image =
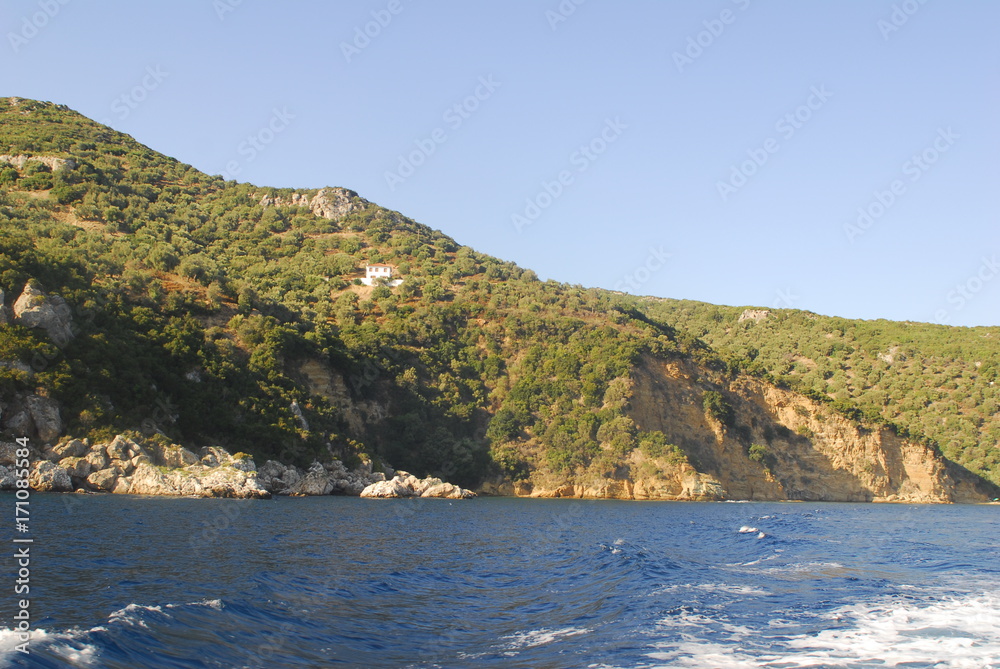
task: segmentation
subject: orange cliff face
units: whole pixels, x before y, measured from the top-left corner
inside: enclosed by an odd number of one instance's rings
[[[752,377],[741,376],[733,380],[688,361],[662,360],[647,356],[632,372],[633,389],[629,414],[640,430],[659,430],[687,456],[687,462],[667,462],[647,457],[637,448],[615,472],[578,471],[572,477],[537,468],[528,482],[488,486],[486,491],[537,497],[686,500],[791,500],[845,502],[984,503],[996,496],[996,488],[920,443],[900,437],[884,425],[868,429],[839,414],[826,405]],[[703,407],[704,393],[713,390],[721,393],[733,411],[726,425],[707,414]]]

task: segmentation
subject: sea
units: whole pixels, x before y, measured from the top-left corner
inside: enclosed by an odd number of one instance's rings
[[[810,503],[690,503],[521,499],[508,498],[385,500],[340,497],[278,498],[269,501],[35,494],[31,498],[30,533],[15,535],[13,494],[0,497],[10,516],[0,588],[0,667],[190,668],[357,667],[635,668],[672,667],[723,668],[1000,667],[1000,506],[940,506]],[[20,597],[13,594],[18,572],[13,539],[30,537],[30,639],[26,648],[14,630]]]

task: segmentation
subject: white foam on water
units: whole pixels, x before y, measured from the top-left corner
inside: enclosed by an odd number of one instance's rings
[[[836,562],[797,562],[784,565],[764,568],[757,570],[749,570],[757,573],[772,574],[815,575],[819,577],[842,576],[845,568],[843,564]]]
[[[987,593],[981,595],[943,598],[920,601],[897,597],[843,607],[817,620],[829,622],[828,628],[817,633],[775,636],[766,630],[750,631],[740,639],[721,639],[719,632],[729,632],[732,626],[699,614],[664,621],[664,627],[685,627],[681,643],[661,643],[649,657],[654,660],[669,662],[668,667],[716,667],[720,669],[777,669],[893,667],[927,666],[937,669],[986,669],[1000,667],[1000,594]],[[709,631],[714,638],[706,638]]]
[[[36,650],[43,645],[47,652],[60,658],[77,667],[98,666],[97,647],[79,640],[90,633],[109,631],[106,626],[100,625],[87,630],[76,629],[49,632],[43,629],[32,629],[28,649]],[[168,604],[163,607],[132,604],[111,613],[108,618],[108,624],[122,623],[133,627],[138,626],[148,629],[148,626],[140,616],[145,612],[155,612],[162,613],[164,608],[172,609],[187,606],[203,606],[222,611],[223,605],[221,600],[216,599],[182,604]],[[23,655],[16,647],[25,642],[16,630],[0,627],[0,662]]]
[[[0,628],[0,658],[5,658],[14,653],[18,653],[16,647],[25,642],[21,637],[20,633],[13,629],[7,628]],[[43,639],[49,634],[44,630],[31,630],[31,641],[38,639]]]
[[[29,651],[33,653],[37,651],[40,646],[44,645],[47,652],[60,658],[77,667],[86,667],[97,666],[97,648],[90,644],[82,643],[78,639],[88,633],[80,630],[64,632],[49,632],[43,629],[33,629],[28,644]],[[11,660],[20,656],[31,657],[17,650],[17,646],[25,642],[17,631],[6,628],[0,628],[0,661]],[[95,627],[92,631],[105,631],[105,627]]]
[[[709,667],[716,669],[758,669],[763,666],[751,659],[736,659],[727,646],[720,644],[702,643],[704,644],[683,644],[687,646],[697,645],[695,651],[690,655],[680,653],[658,652],[647,654],[651,659],[670,662],[670,665],[653,665],[648,669],[657,669],[661,667],[695,667],[699,669],[705,669]]]
[[[545,628],[503,636],[502,639],[511,640],[502,647],[509,651],[523,650],[548,644],[563,639],[585,634],[592,631],[588,629],[568,627],[563,629],[553,630]],[[505,653],[511,655],[517,653]]]
[[[781,555],[777,552],[771,555],[765,556],[759,559],[750,561],[743,563],[731,563],[726,566],[737,567],[755,566],[764,562],[770,561],[778,558]]]
[[[211,600],[206,600],[181,604],[167,604],[165,608],[179,608],[189,606],[204,606],[219,611],[223,610],[223,602],[219,599],[215,599]],[[150,607],[150,610],[156,610],[155,607]]]
[[[149,627],[141,617],[142,612],[162,612],[162,606],[145,606],[132,603],[124,608],[111,613],[108,619],[109,623],[122,622],[133,626],[137,625],[147,629]]]
[[[706,583],[702,584],[678,584],[662,587],[654,591],[652,595],[684,591],[697,591],[715,593],[721,593],[748,596],[765,596],[771,594],[762,589],[756,588],[750,586],[719,583]]]
[[[163,606],[149,606],[132,603],[123,608],[111,613],[108,619],[109,623],[120,622],[133,626],[139,626],[148,629],[148,625],[142,618],[143,613],[150,612],[163,613],[163,609],[175,609],[185,607],[202,606],[222,611],[223,605],[220,599],[215,599],[179,604],[167,604]]]

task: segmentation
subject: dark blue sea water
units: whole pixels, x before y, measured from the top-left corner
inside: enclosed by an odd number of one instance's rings
[[[0,633],[0,664],[5,666],[134,668],[139,667],[727,667],[1000,667],[1000,602],[999,507],[733,503],[655,503],[509,499],[443,500],[375,500],[327,497],[259,501],[36,495],[32,497],[31,611],[35,630],[29,657],[12,650],[17,640],[9,631]],[[4,560],[0,626],[12,628],[14,562]],[[3,495],[0,504],[13,515],[13,496]]]

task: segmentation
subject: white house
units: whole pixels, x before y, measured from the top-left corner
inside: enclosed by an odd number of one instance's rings
[[[373,285],[377,282],[393,287],[400,285],[403,279],[392,279],[393,269],[390,265],[380,264],[372,264],[366,266],[366,276],[361,280],[363,284],[369,286]]]

